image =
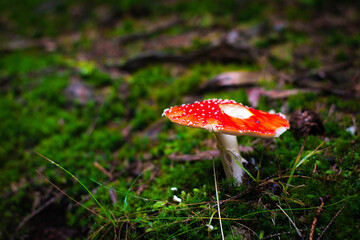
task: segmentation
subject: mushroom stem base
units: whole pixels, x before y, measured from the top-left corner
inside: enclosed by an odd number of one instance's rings
[[[242,164],[247,161],[241,157],[236,136],[220,133],[215,133],[217,141],[217,147],[220,153],[220,156],[227,179],[228,178],[234,178],[237,184],[240,185],[242,182],[242,178],[244,174],[244,170],[242,168]]]

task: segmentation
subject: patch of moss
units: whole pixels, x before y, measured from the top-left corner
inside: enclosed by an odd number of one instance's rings
[[[289,97],[287,103],[288,101],[289,112],[294,112],[294,111],[305,107],[311,109],[315,108],[314,107],[314,103],[317,97],[315,93],[302,93],[300,94],[294,95]],[[306,106],[305,104],[306,102]]]
[[[64,1],[47,3],[43,1],[33,0],[22,3],[5,1],[0,3],[1,25],[8,33],[0,38],[5,47],[13,36],[31,36],[30,47],[20,45],[20,50],[3,50],[0,62],[0,159],[1,218],[0,229],[3,238],[10,238],[19,223],[36,209],[46,203],[57,191],[48,183],[47,178],[83,206],[79,206],[64,196],[53,208],[66,209],[66,226],[94,238],[128,238],[160,239],[165,238],[196,239],[221,238],[214,185],[213,160],[215,161],[223,228],[227,239],[262,238],[281,233],[281,239],[293,239],[299,237],[289,221],[293,220],[305,238],[308,234],[322,198],[329,196],[317,224],[317,236],[342,208],[323,238],[349,239],[359,232],[359,151],[360,145],[358,132],[354,134],[345,130],[350,126],[359,125],[359,101],[312,93],[306,93],[290,96],[287,100],[289,114],[304,107],[317,110],[324,120],[327,140],[312,156],[308,157],[324,140],[318,136],[296,139],[289,130],[279,138],[256,140],[252,137],[239,137],[240,145],[251,146],[254,150],[243,155],[250,163],[245,166],[257,180],[246,177],[243,186],[236,187],[233,180],[226,179],[219,158],[192,162],[171,160],[172,154],[196,154],[210,148],[212,135],[204,130],[188,128],[159,120],[164,109],[170,106],[183,103],[185,97],[196,95],[203,98],[228,98],[249,105],[246,89],[222,89],[212,92],[200,92],[199,86],[222,72],[244,70],[258,71],[261,67],[256,65],[207,63],[184,66],[166,64],[150,66],[120,78],[115,79],[102,64],[102,59],[90,60],[94,39],[105,33],[105,38],[143,32],[148,22],[160,21],[174,12],[187,23],[173,26],[163,34],[174,35],[194,30],[193,21],[201,28],[220,28],[225,31],[254,23],[262,23],[269,12],[282,9],[291,21],[307,20],[319,10],[330,9],[334,2],[307,0],[291,5],[270,4],[257,1],[203,1],[147,2],[143,0],[133,1]],[[291,23],[282,29],[266,30],[268,34],[256,36],[255,46],[264,49],[275,45],[269,61],[277,70],[293,72],[291,51],[298,47],[315,44],[308,33],[292,29]],[[356,49],[359,44],[359,34],[354,32],[350,35],[342,29],[327,29],[323,34],[327,42],[320,50],[327,53],[336,47],[335,57],[344,60],[352,59],[347,53],[349,47]],[[65,95],[70,82],[75,78],[90,88],[92,98],[83,102]],[[279,111],[285,102],[262,96],[259,101],[258,109]],[[303,57],[298,66],[307,70],[321,67],[321,56]],[[46,156],[69,171],[92,191],[95,198],[76,180],[58,167],[36,154],[34,150]],[[146,42],[141,41],[121,47],[132,56],[143,50]],[[30,221],[15,237],[22,238],[29,235],[32,225]],[[261,82],[260,86],[270,89],[276,87],[276,81]],[[52,36],[57,48],[47,49],[47,36]],[[195,39],[193,48],[206,45],[201,39]],[[72,39],[71,32],[79,32],[80,40]],[[294,169],[296,158],[304,161]],[[336,109],[331,115],[331,105]],[[286,88],[294,88],[289,82]],[[85,237],[76,235],[72,239]],[[156,33],[149,38],[159,37]]]

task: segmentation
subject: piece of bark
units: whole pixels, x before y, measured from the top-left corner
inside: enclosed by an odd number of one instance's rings
[[[231,72],[228,72],[222,73],[212,78],[208,81],[204,82],[200,87],[201,90],[212,90],[220,88],[229,87],[239,87],[252,86],[256,85],[262,80],[266,81],[270,81],[272,78],[271,74],[264,72],[259,72],[239,71],[235,71]]]
[[[250,88],[252,89],[248,89],[247,93],[248,97],[248,100],[251,106],[252,107],[256,108],[258,104],[259,100],[261,96],[266,96],[270,98],[271,99],[284,99],[296,94],[300,93],[311,92],[315,92],[315,91],[304,89],[299,89],[279,90],[272,90],[268,91],[262,88]]]
[[[226,37],[210,46],[199,49],[189,53],[177,54],[167,54],[163,52],[151,52],[143,53],[134,58],[127,61],[123,64],[117,67],[121,70],[129,72],[133,72],[137,70],[150,64],[159,63],[170,63],[181,64],[186,65],[194,63],[198,63],[210,61],[215,62],[256,62],[256,50],[250,46],[244,43],[238,42],[235,43],[231,42],[227,42]]]

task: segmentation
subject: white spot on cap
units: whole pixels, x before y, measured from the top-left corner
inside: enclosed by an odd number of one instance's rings
[[[169,108],[168,108],[164,110],[162,114],[162,116],[165,116],[166,115],[165,111],[166,113],[168,110],[170,114],[171,110],[169,111]]]
[[[209,125],[205,125],[204,128],[210,132],[214,131],[214,129],[212,125],[208,124]]]
[[[250,118],[253,114],[245,107],[243,105],[227,104],[221,104],[220,107],[224,112],[225,114],[235,118],[246,119]]]
[[[278,113],[276,114],[284,119],[286,119],[286,116],[285,115],[281,113]]]
[[[285,127],[280,127],[276,129],[276,132],[275,137],[278,137],[288,129]]]

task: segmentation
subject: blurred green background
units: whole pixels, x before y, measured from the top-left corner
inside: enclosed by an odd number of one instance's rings
[[[12,1],[2,0],[0,4],[0,219],[0,239],[221,239],[220,224],[218,220],[212,158],[215,162],[220,200],[224,200],[221,205],[222,223],[226,239],[308,239],[311,234],[322,239],[356,239],[360,229],[360,209],[359,194],[360,184],[359,95],[360,7],[357,1],[296,0],[256,1],[241,0],[165,1],[126,0],[120,1],[40,0]],[[215,138],[206,131],[178,126],[161,117],[163,110],[173,105],[209,98],[228,98],[265,111],[283,112],[289,120],[294,112],[304,107],[311,109],[319,115],[325,128],[325,135],[296,136],[296,132],[288,131],[278,139],[266,140],[249,137],[238,137],[240,145],[251,149],[242,155],[250,162],[246,167],[257,181],[248,178],[240,188],[226,179],[219,159],[210,155],[196,162],[185,159],[216,148]],[[296,169],[292,182],[287,184],[296,157],[305,161]],[[234,73],[229,84],[219,75],[227,72]],[[321,212],[317,214],[322,198],[325,202]],[[319,152],[306,159],[322,143]],[[181,203],[174,201],[174,195],[182,199]],[[61,166],[48,162],[44,157],[48,158]]]

